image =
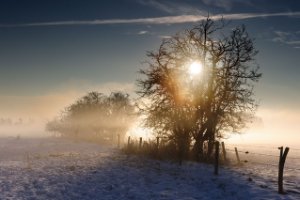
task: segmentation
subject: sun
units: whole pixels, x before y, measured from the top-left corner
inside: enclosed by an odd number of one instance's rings
[[[202,64],[200,62],[196,61],[195,61],[191,63],[189,67],[189,74],[192,76],[199,74],[202,70]]]

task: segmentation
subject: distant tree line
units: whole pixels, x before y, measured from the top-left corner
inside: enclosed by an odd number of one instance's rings
[[[109,95],[105,95],[96,91],[90,92],[77,100],[76,102],[65,108],[60,117],[51,121],[46,124],[46,130],[55,133],[59,133],[60,136],[64,137],[81,139],[86,140],[90,140],[103,142],[113,140],[118,134],[122,138],[131,125],[137,117],[134,106],[131,101],[128,94],[120,92],[113,92]]]
[[[19,118],[15,120],[8,117],[7,118],[3,117],[1,118],[0,119],[0,126],[8,126],[23,125],[29,125],[34,123],[34,120],[33,119],[29,119],[25,120],[23,118],[19,117]]]
[[[14,124],[12,119],[10,118],[0,118],[0,125],[13,125]]]

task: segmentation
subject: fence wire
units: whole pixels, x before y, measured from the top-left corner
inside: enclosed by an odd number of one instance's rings
[[[267,157],[278,158],[281,156],[277,155],[270,154],[258,153],[246,150],[238,150],[238,147],[235,145],[228,145],[226,146],[230,146],[233,148],[237,148],[237,150],[233,149],[229,149],[227,148],[224,150],[235,153],[236,152],[244,154],[247,156],[253,155],[263,157]],[[246,160],[242,160],[241,158],[241,163],[242,161],[245,163],[257,164],[267,166],[271,166],[278,167],[278,164],[275,164],[263,162],[254,161],[248,157]],[[300,160],[300,157],[294,156],[287,156],[287,160],[291,159],[294,160]],[[290,170],[296,171],[300,171],[300,168],[286,167],[285,168],[285,169]],[[252,148],[257,148],[255,147],[264,148],[268,149],[267,148],[266,146],[252,146]],[[300,149],[298,149],[292,148],[292,150],[299,150],[300,152]],[[278,149],[278,147],[274,147],[274,149]],[[245,149],[245,147],[242,148]],[[270,147],[268,148],[269,150],[270,148]],[[245,146],[244,144],[243,146]],[[251,147],[250,148],[251,150]]]

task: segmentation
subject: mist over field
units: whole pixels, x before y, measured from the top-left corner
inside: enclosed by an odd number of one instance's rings
[[[16,137],[19,135],[22,137],[47,137],[52,135],[44,129],[47,122],[60,115],[61,111],[75,100],[80,97],[80,92],[69,93],[68,91],[59,95],[53,95],[50,99],[49,96],[34,98],[27,98],[27,103],[23,104],[18,102],[14,103],[13,102],[23,97],[14,97],[4,102],[2,97],[2,103],[0,106],[4,112],[1,113],[0,120],[10,119],[13,122],[9,123],[0,122],[0,137]],[[228,141],[230,143],[244,144],[247,143],[253,144],[257,143],[262,144],[266,144],[283,145],[296,147],[300,145],[300,137],[299,133],[300,127],[299,120],[300,122],[300,112],[296,110],[288,110],[283,108],[277,111],[273,109],[264,109],[263,107],[259,107],[256,116],[257,116],[244,132],[240,134],[234,134],[229,136]],[[19,122],[21,118],[22,123]],[[8,113],[6,115],[2,113]]]
[[[97,85],[84,81],[73,81],[66,84],[55,92],[38,96],[27,96],[23,95],[17,96],[6,96],[0,95],[0,111],[1,109],[0,118],[0,137],[15,137],[18,135],[26,137],[47,137],[52,135],[44,129],[48,122],[61,115],[65,108],[73,103],[84,94],[88,91],[95,89],[105,94],[108,94],[113,91],[125,91],[134,96],[134,84],[128,83],[114,83],[110,82],[103,84]]]
[[[187,199],[193,200],[230,199],[277,199],[300,200],[300,83],[299,79],[300,47],[300,1],[264,0],[118,0],[103,1],[63,0],[57,1],[15,0],[11,1],[0,1],[0,199],[110,200]]]

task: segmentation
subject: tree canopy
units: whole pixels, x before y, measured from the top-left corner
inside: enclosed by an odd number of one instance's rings
[[[62,133],[60,135],[67,137],[94,138],[96,137],[101,140],[106,138],[111,140],[114,134],[118,134],[122,137],[134,121],[136,117],[134,106],[129,99],[129,95],[121,92],[113,92],[107,96],[98,92],[90,92],[76,101],[76,102],[65,108],[60,118],[47,123],[46,128],[49,131]]]
[[[254,96],[253,87],[262,75],[258,72],[259,66],[254,62],[257,51],[254,46],[253,40],[247,33],[245,26],[238,26],[229,30],[223,20],[217,21],[207,18],[198,25],[163,41],[157,51],[148,52],[147,68],[139,70],[142,78],[138,80],[138,93],[142,99],[147,99],[147,103],[141,104],[141,110],[147,117],[145,125],[154,129],[159,134],[168,137],[170,141],[174,142],[181,158],[186,156],[192,144],[196,158],[201,159],[205,158],[204,149],[210,157],[213,142],[218,138],[224,137],[225,133],[241,131],[252,117],[257,106]],[[197,61],[202,68],[200,73],[190,73],[190,68]],[[208,142],[208,148],[204,148],[204,142]]]

